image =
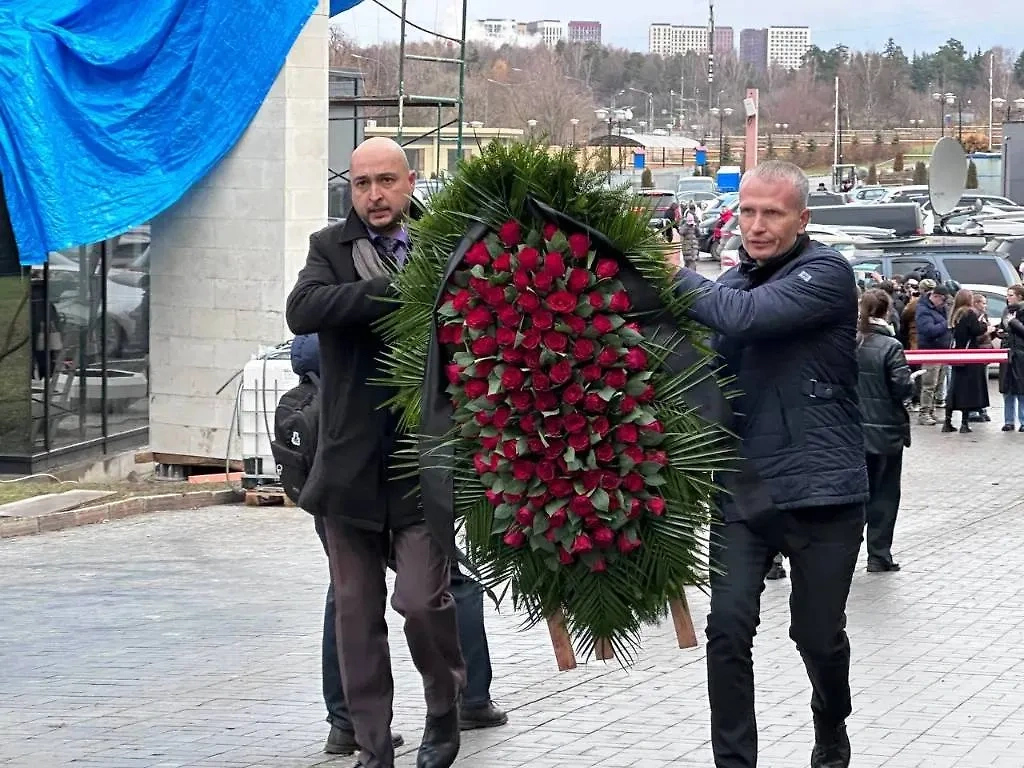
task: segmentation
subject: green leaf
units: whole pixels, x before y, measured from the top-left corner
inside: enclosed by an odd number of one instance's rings
[[[569,446],[564,453],[563,457],[566,462],[572,462],[576,460],[576,453],[575,449]]]
[[[458,312],[450,302],[446,302],[438,308],[438,314],[442,317],[448,319],[458,316]]]
[[[631,329],[624,326],[618,329],[618,332],[624,342],[630,346],[635,346],[641,343],[644,339],[643,335],[632,329]]]
[[[617,390],[609,386],[606,386],[597,393],[601,398],[607,402],[609,402],[617,395]]]
[[[506,531],[508,527],[508,523],[506,521],[495,518],[490,529],[490,534],[493,535],[502,534]]]
[[[506,503],[502,503],[495,507],[493,514],[495,519],[501,520],[507,522],[511,520],[514,516],[516,509],[514,505]]]
[[[557,499],[549,501],[544,505],[545,513],[549,516],[553,514],[565,506],[565,500]]]
[[[607,492],[603,488],[598,488],[593,491],[590,498],[593,505],[598,510],[607,512],[609,508],[609,497]]]
[[[622,327],[626,322],[624,318],[616,314],[612,314],[608,316],[608,317],[611,322],[613,327],[617,330],[622,328]]]
[[[453,357],[453,362],[464,368],[474,363],[476,360],[475,356],[468,352],[457,352]]]
[[[575,314],[583,318],[589,318],[593,316],[595,311],[586,299],[580,301],[575,311]],[[588,328],[588,332],[583,335],[593,338],[597,335],[596,331],[592,331],[592,328]],[[593,332],[594,336],[589,336],[589,332]]]
[[[488,380],[488,395],[493,395],[498,393],[501,389],[501,382],[500,377],[496,376],[492,374]]]
[[[478,264],[473,266],[470,271],[473,277],[477,278],[482,279],[486,278],[486,274],[484,266]],[[492,254],[492,256],[497,254]]]
[[[515,494],[523,494],[527,491],[527,486],[526,482],[514,478],[506,480],[504,492]]]
[[[560,229],[547,244],[547,251],[556,251],[564,253],[568,250],[568,239]]]
[[[668,482],[666,478],[660,475],[653,475],[645,478],[645,481],[648,486],[663,486]]]
[[[548,530],[550,523],[549,518],[542,515],[538,515],[534,517],[534,522],[532,526],[533,533],[542,534]]]

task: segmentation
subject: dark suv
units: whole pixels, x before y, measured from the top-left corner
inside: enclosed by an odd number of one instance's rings
[[[887,252],[875,255],[854,256],[850,263],[860,279],[870,272],[877,272],[887,279],[895,274],[906,275],[916,271],[923,271],[930,267],[938,272],[943,281],[952,281],[962,284],[974,284],[1007,287],[1021,282],[1019,276],[1007,259],[995,254],[982,252],[928,251],[910,252]]]

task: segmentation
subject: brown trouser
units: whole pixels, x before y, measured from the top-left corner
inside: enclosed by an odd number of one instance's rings
[[[336,610],[335,617],[339,660],[347,701],[357,741],[361,748],[360,759],[366,768],[393,768],[395,756],[390,733],[393,714],[393,681],[385,617],[387,590],[385,576],[389,545],[395,561],[396,576],[392,607],[405,618],[405,634],[412,659],[422,677],[428,716],[441,716],[451,711],[465,682],[465,669],[458,640],[455,605],[449,592],[449,565],[446,556],[423,522],[389,533],[376,533],[354,528],[336,518],[326,517],[324,521]]]

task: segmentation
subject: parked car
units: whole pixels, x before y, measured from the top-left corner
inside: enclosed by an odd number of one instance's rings
[[[679,197],[685,199],[687,194],[695,192],[707,192],[715,195],[719,192],[716,181],[713,177],[699,176],[683,176],[678,179],[677,183],[676,192]]]
[[[846,225],[870,226],[893,230],[897,236],[924,235],[926,231],[924,217],[920,206],[915,203],[905,202],[868,205],[835,205],[812,208],[810,221],[814,223],[842,227]]]
[[[888,280],[895,274],[905,275],[930,268],[935,270],[943,281],[952,281],[962,285],[972,284],[996,286],[1002,289],[1021,282],[1020,276],[1009,262],[1001,256],[988,252],[927,251],[887,252],[874,255],[856,255],[851,262],[854,270],[862,280],[870,273],[878,273]]]
[[[848,193],[848,199],[850,204],[868,204],[880,201],[887,193],[887,188],[880,186],[861,186]]]
[[[685,191],[683,192],[677,192],[677,197],[681,204],[685,205],[691,202],[695,203],[699,210],[703,210],[713,202],[719,200],[719,194],[707,191]]]

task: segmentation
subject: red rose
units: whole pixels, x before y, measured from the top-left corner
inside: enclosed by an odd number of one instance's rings
[[[469,308],[472,302],[472,295],[468,290],[463,289],[455,293],[451,298],[451,302],[454,309],[461,314],[464,314]]]
[[[549,375],[552,382],[557,385],[562,385],[569,381],[572,376],[572,368],[568,361],[562,360],[551,367],[549,371]]]
[[[618,353],[616,349],[612,347],[606,347],[598,354],[597,363],[604,367],[608,367],[614,364],[618,361]]]
[[[648,359],[644,350],[639,347],[633,347],[626,352],[624,359],[626,366],[631,370],[642,370],[648,365]]]
[[[602,573],[607,571],[607,564],[604,558],[598,557],[590,566],[590,571],[594,573]]]
[[[487,394],[489,387],[487,380],[481,379],[471,379],[464,385],[464,390],[468,398],[472,400],[483,396]]]
[[[595,393],[590,393],[585,398],[583,404],[584,410],[591,413],[599,413],[605,409],[606,405],[605,400]]]
[[[644,459],[644,450],[637,445],[627,445],[624,449],[623,454],[635,464],[642,462]]]
[[[531,319],[533,328],[543,331],[552,329],[554,325],[554,317],[552,313],[542,309],[537,311],[531,315]]]
[[[515,270],[513,274],[513,284],[519,291],[524,292],[531,286],[532,281],[530,275],[525,269]]]
[[[596,345],[592,340],[584,338],[577,339],[573,347],[573,357],[578,361],[584,361],[592,358],[596,350]]]
[[[540,348],[528,349],[524,347],[523,360],[524,364],[532,370],[536,370],[540,367],[541,353]],[[539,339],[537,343],[539,346]]]
[[[543,440],[539,437],[533,436],[528,438],[527,439],[527,446],[529,451],[533,453],[542,453],[545,447]]]
[[[511,410],[505,406],[500,406],[493,412],[492,421],[493,426],[500,430],[506,427],[511,417]]]
[[[533,285],[539,292],[547,292],[553,287],[555,277],[551,273],[540,272],[534,275]]]
[[[453,363],[447,365],[445,368],[447,378],[450,384],[458,384],[462,374],[463,369],[458,365]]]
[[[566,511],[564,507],[560,507],[551,514],[549,518],[549,527],[555,529],[561,528],[567,523],[568,519]]]
[[[552,496],[547,490],[537,495],[530,497],[530,504],[538,509],[543,507],[551,500]]]
[[[581,432],[588,426],[588,422],[585,416],[577,412],[573,412],[568,414],[562,419],[566,430],[571,433]]]
[[[611,424],[607,418],[603,416],[599,416],[592,421],[592,429],[599,437],[603,437],[611,431]]]
[[[641,426],[645,430],[650,431],[658,433],[663,433],[664,431],[663,425],[657,419],[651,422]]]
[[[587,534],[580,534],[575,539],[572,545],[572,552],[576,554],[581,554],[589,552],[593,550],[593,544],[590,538]]]
[[[471,350],[474,355],[478,357],[488,357],[493,355],[497,352],[498,346],[496,339],[488,335],[483,335],[471,343]]]
[[[642,392],[636,398],[641,402],[646,403],[650,402],[654,399],[655,395],[655,391],[652,385],[648,384]]]
[[[498,271],[504,271],[506,272],[511,270],[511,254],[507,252],[503,252],[493,259],[493,268]]]
[[[568,479],[559,477],[549,483],[549,490],[552,495],[557,498],[565,498],[573,494],[573,485]]]
[[[519,423],[520,429],[527,434],[535,434],[537,431],[537,418],[535,414],[531,413],[525,415],[520,418]],[[531,448],[531,450],[540,450],[538,449]]]
[[[500,347],[509,347],[514,346],[517,338],[517,333],[514,328],[504,327],[499,327],[496,332],[496,341]]]
[[[543,225],[542,232],[544,239],[550,241],[556,235],[558,231],[558,226],[550,222]]]
[[[546,300],[547,307],[556,312],[565,313],[572,312],[576,306],[576,299],[572,294],[567,291],[557,291],[549,295]]]
[[[510,306],[506,306],[498,312],[498,321],[504,326],[508,328],[518,328],[522,321],[522,315]]]
[[[507,347],[502,350],[501,359],[506,362],[511,364],[518,365],[522,363],[523,359],[523,355],[520,350],[512,347]]]
[[[499,237],[506,246],[510,247],[520,244],[522,237],[521,228],[518,222],[514,220],[509,220],[502,225],[499,230]]]
[[[560,563],[566,566],[574,564],[574,557],[567,550],[562,547],[558,547],[558,558]]]
[[[506,503],[513,504],[519,504],[523,498],[522,494],[504,493],[503,498]]]
[[[622,481],[622,487],[631,493],[637,493],[643,489],[645,484],[644,477],[638,473],[632,472],[626,475]]]
[[[492,359],[488,359],[484,360],[481,360],[475,363],[475,367],[476,375],[481,378],[489,376],[496,364],[496,361]]]
[[[491,287],[489,281],[483,278],[472,276],[469,281],[471,289],[481,296]]]
[[[645,461],[656,464],[660,466],[667,466],[668,462],[667,452],[663,450],[655,450],[653,451],[648,451],[644,458]]]
[[[639,538],[633,539],[628,538],[625,533],[619,535],[617,542],[617,547],[620,553],[624,554],[628,554],[642,546]]]
[[[543,273],[555,277],[562,277],[565,273],[566,267],[561,253],[555,252],[547,252],[544,257]]]
[[[545,539],[553,543],[556,541],[557,535],[557,531],[549,527],[544,534]]]
[[[543,412],[553,411],[557,408],[558,404],[557,396],[552,391],[542,391],[536,393],[536,410]]]
[[[587,330],[587,323],[585,319],[575,314],[574,315],[563,316],[563,321],[569,326],[573,334],[580,336]]]
[[[616,313],[621,313],[629,311],[631,304],[628,294],[624,291],[618,291],[611,296],[609,303],[609,309]]]
[[[605,298],[603,294],[595,291],[588,294],[588,302],[593,309],[602,309],[605,305]]]
[[[613,445],[606,443],[601,443],[595,447],[595,458],[600,462],[607,463],[613,460],[615,455]]]
[[[505,440],[501,446],[501,455],[510,460],[513,459],[518,458],[518,449],[516,440]]]
[[[462,341],[463,325],[460,321],[459,323],[449,323],[439,328],[438,333],[438,341],[442,344],[457,344]]]
[[[616,472],[610,471],[605,471],[601,473],[601,487],[605,490],[614,490],[619,488],[622,483],[622,478]]]
[[[502,499],[502,495],[500,492],[496,492],[490,489],[485,492],[485,496],[489,502],[493,505],[497,505],[501,503]]]
[[[547,416],[543,422],[545,435],[556,437],[561,435],[563,430],[563,421],[561,417],[557,416]]]
[[[555,464],[549,461],[543,461],[537,464],[537,477],[544,482],[547,483],[555,479],[557,475],[557,468]]]
[[[535,248],[529,247],[524,247],[518,251],[518,261],[521,268],[532,271],[536,270],[540,262],[540,254]]]
[[[534,399],[531,393],[527,391],[517,391],[508,393],[508,400],[516,410],[521,412],[526,411],[532,408]]]
[[[544,454],[547,459],[555,461],[563,472],[567,471],[564,466],[564,461],[561,457],[565,449],[565,442],[559,438],[548,438],[548,443],[544,450]]]
[[[612,321],[605,315],[597,315],[592,319],[592,324],[594,328],[599,334],[603,335],[611,333],[615,330]]]
[[[598,470],[587,470],[582,473],[582,482],[585,489],[588,493],[594,491],[600,486],[601,472]]]
[[[566,283],[568,290],[575,294],[578,294],[588,287],[590,282],[590,273],[586,270],[578,267],[570,270]]]
[[[552,384],[550,378],[547,374],[540,372],[536,372],[532,374],[532,387],[538,391],[546,391],[552,388]]]
[[[523,336],[520,342],[520,346],[525,350],[532,350],[537,349],[541,343],[542,335],[539,330],[531,328],[523,332]]]
[[[619,265],[614,259],[599,259],[596,264],[595,269],[595,273],[599,279],[607,279],[615,277],[619,271]]]
[[[521,459],[513,462],[512,465],[513,475],[515,479],[524,482],[529,481],[533,477],[535,470],[535,464],[531,461]]]
[[[544,334],[543,341],[544,345],[550,350],[554,352],[564,352],[568,347],[568,337],[556,331],[549,331]]]
[[[605,385],[618,391],[624,389],[627,383],[628,379],[626,372],[621,369],[614,369],[607,372],[604,377],[604,381]]]
[[[630,501],[626,515],[627,519],[636,519],[640,517],[644,510],[643,504],[639,499],[633,498]]]
[[[595,363],[582,368],[581,374],[584,380],[588,382],[595,382],[601,379],[603,373],[601,366]]]
[[[562,393],[562,398],[563,402],[573,405],[584,399],[585,394],[581,385],[575,382],[564,389]]]
[[[540,299],[534,293],[526,291],[521,293],[518,297],[516,302],[524,312],[531,313],[539,309],[541,305]]]
[[[529,507],[522,507],[515,513],[515,519],[520,525],[527,526],[531,525],[533,521],[534,513]]]
[[[589,238],[586,234],[580,233],[574,233],[568,237],[569,250],[572,255],[577,258],[582,258],[586,257],[590,249],[590,243]]]
[[[479,438],[481,447],[488,451],[492,451],[496,450],[500,441],[500,436],[495,435],[488,437],[482,436]]]
[[[486,266],[491,263],[491,257],[486,245],[483,241],[478,241],[471,246],[467,252],[464,258],[465,263],[470,266]]]
[[[619,407],[620,413],[625,414],[630,413],[636,409],[638,404],[634,398],[628,395],[625,395],[620,402]]]
[[[653,515],[658,516],[663,515],[666,507],[665,500],[661,497],[653,497],[647,500],[646,505],[648,509]]]
[[[577,432],[570,435],[568,439],[568,445],[578,452],[585,450],[590,446],[590,435],[586,432]]]
[[[468,327],[477,330],[487,329],[493,322],[493,317],[490,311],[486,307],[478,306],[468,311],[465,317],[465,322]]]
[[[474,419],[477,424],[481,426],[486,426],[490,424],[492,420],[492,416],[489,412],[485,411],[479,411],[475,414]]]
[[[615,431],[615,439],[619,442],[629,444],[635,444],[639,438],[639,433],[635,424],[620,424]]]
[[[626,323],[624,327],[636,333],[641,333],[641,329],[638,323],[634,321],[632,322]]]
[[[596,545],[601,548],[607,548],[612,546],[615,542],[615,533],[610,528],[603,526],[594,531],[592,535],[593,540]]]
[[[482,452],[474,454],[473,459],[474,467],[477,474],[482,475],[490,472],[490,463]]]
[[[515,529],[509,529],[503,537],[503,542],[510,547],[518,549],[522,547],[526,544],[527,538],[523,531]]]
[[[499,286],[488,286],[481,292],[481,296],[486,304],[492,307],[505,306],[505,291],[503,287]]]

